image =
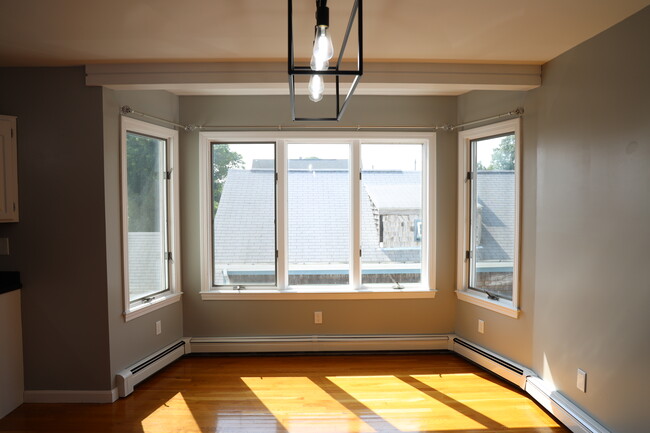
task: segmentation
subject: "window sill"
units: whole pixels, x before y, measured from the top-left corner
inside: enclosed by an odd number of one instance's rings
[[[180,301],[182,292],[172,294],[168,295],[157,298],[148,303],[139,305],[124,313],[124,317],[126,322],[136,318],[140,317],[149,313],[156,310]]]
[[[284,301],[291,300],[352,300],[375,299],[412,299],[435,298],[437,290],[407,288],[399,290],[392,289],[352,290],[325,290],[321,289],[303,290],[254,290],[236,291],[232,289],[205,291],[200,292],[202,300],[280,300]]]
[[[463,301],[482,307],[513,318],[518,318],[520,310],[514,306],[512,301],[498,299],[500,300],[491,300],[484,296],[472,294],[464,290],[457,290],[456,292],[459,300]]]

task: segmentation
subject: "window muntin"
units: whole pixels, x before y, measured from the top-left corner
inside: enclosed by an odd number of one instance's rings
[[[348,285],[350,281],[350,176],[349,165],[350,145],[345,143],[316,144],[312,143],[288,143],[287,148],[287,159],[288,165],[286,174],[287,188],[288,281],[290,286],[339,285]]]
[[[488,293],[493,297],[499,297],[512,300],[513,280],[514,274],[516,203],[515,158],[515,134],[511,133],[506,135],[471,140],[470,156],[473,175],[468,179],[471,184],[470,201],[470,209],[471,223],[469,227],[470,250],[469,259],[469,289]]]
[[[213,258],[212,285],[217,286],[229,285],[240,286],[276,286],[276,227],[275,147],[274,143],[211,143],[211,213],[213,246],[212,251]]]
[[[458,258],[457,293],[458,299],[490,309],[511,317],[518,317],[520,203],[521,161],[520,148],[521,144],[520,118],[459,132]]]
[[[129,301],[133,303],[169,290],[168,253],[168,236],[166,228],[167,212],[166,159],[167,149],[167,140],[127,131],[126,154],[128,246],[128,263]]]
[[[423,148],[422,144],[362,144],[361,149],[362,183],[361,194],[361,281],[363,285],[388,284],[396,288],[411,283],[421,283],[422,273],[422,230],[423,214],[422,210]]]
[[[124,300],[124,316],[127,321],[180,300],[180,274],[178,200],[178,135],[177,131],[122,116],[121,121],[121,148],[120,152],[121,178],[123,280]]]

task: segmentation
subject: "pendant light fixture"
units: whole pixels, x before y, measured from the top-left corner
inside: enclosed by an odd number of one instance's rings
[[[311,57],[309,66],[296,66],[294,55],[293,26],[293,0],[288,0],[288,41],[289,49],[288,62],[289,82],[291,102],[292,120],[297,121],[335,121],[340,120],[359,81],[362,74],[362,0],[353,0],[352,8],[346,30],[335,65],[330,65],[331,61],[334,56],[334,48],[330,32],[329,8],[327,6],[327,0],[316,0],[316,22]],[[313,102],[321,101],[326,88],[325,77],[335,76],[335,103],[336,117],[320,117],[312,118],[296,116],[296,82],[295,77],[299,75],[310,76],[307,88],[308,98]],[[358,32],[358,40],[356,70],[342,70],[342,62],[346,46],[355,21]],[[341,104],[341,76],[354,76],[351,86]]]

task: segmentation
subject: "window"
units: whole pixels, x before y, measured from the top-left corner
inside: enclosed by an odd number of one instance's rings
[[[214,267],[212,274],[212,285],[259,286],[276,285],[275,177],[275,143],[211,143],[211,189],[212,211],[210,220],[212,224],[213,242],[212,254]]]
[[[179,291],[178,222],[176,214],[178,172],[174,169],[177,159],[177,132],[122,116],[121,152],[123,241],[125,305],[125,318],[129,320],[178,300],[180,295]]]
[[[268,133],[205,133],[201,134],[202,224],[202,299],[278,299],[283,293],[292,299],[335,298],[349,295],[373,297],[430,297],[434,295],[433,243],[432,198],[434,145],[433,136],[424,134],[372,135],[352,138],[337,134],[286,134],[271,137]]]
[[[397,289],[406,283],[420,283],[422,271],[422,172],[423,150],[422,144],[363,144],[361,150],[362,172],[362,218],[361,225],[362,261],[362,284],[384,283],[394,285]]]
[[[517,318],[518,311],[519,210],[520,164],[520,146],[519,119],[508,121],[459,133],[459,223],[458,244],[459,256],[458,295],[460,299],[486,307]]]

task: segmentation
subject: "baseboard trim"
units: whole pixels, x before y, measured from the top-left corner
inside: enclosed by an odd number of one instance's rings
[[[28,390],[24,391],[24,402],[27,403],[112,403],[118,399],[117,389],[109,390]]]
[[[418,350],[449,350],[450,346],[451,336],[446,334],[408,334],[404,335],[323,335],[301,336],[265,336],[243,337],[196,337],[191,339],[191,353],[230,353],[297,352],[357,351],[381,351]]]

